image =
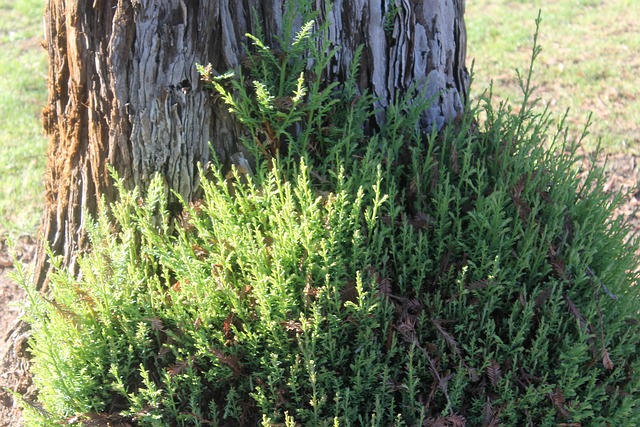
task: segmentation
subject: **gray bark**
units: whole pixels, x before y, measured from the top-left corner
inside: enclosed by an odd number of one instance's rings
[[[416,84],[428,98],[437,98],[424,116],[421,125],[426,131],[435,125],[440,129],[443,124],[459,115],[462,111],[468,84],[468,76],[465,68],[466,34],[463,17],[465,5],[464,0],[398,0],[394,1],[336,0],[330,11],[321,0],[317,2],[325,17],[331,22],[329,38],[334,45],[341,47],[335,63],[329,73],[329,78],[342,78],[346,73],[356,48],[361,44],[365,46],[360,85],[369,89],[378,100],[376,107],[383,109]]]

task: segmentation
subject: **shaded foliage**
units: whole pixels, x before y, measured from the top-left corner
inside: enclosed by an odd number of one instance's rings
[[[368,138],[362,131],[369,114],[366,94],[349,93],[349,83],[323,88],[306,78],[301,52],[309,53],[321,68],[328,58],[302,47],[310,28],[289,51],[292,66],[284,73],[250,74],[275,60],[265,46],[247,70],[219,78],[202,73],[247,126],[245,143],[256,161],[226,173],[215,165],[202,172],[203,200],[185,205],[179,221],[171,221],[166,211],[167,190],[157,178],[144,196],[121,189],[122,199],[88,226],[93,249],[81,259],[78,278],[60,268],[51,277],[51,295],[41,296],[29,287],[35,375],[41,409],[28,411],[30,425],[85,424],[232,426],[259,425],[483,426],[514,425],[637,425],[640,379],[638,293],[632,242],[625,241],[626,226],[610,216],[617,201],[604,193],[602,170],[595,169],[580,181],[574,144],[566,140],[563,121],[554,130],[549,115],[534,113],[529,78],[520,79],[525,97],[517,113],[506,104],[494,111],[489,98],[438,134],[420,134],[416,121],[429,100],[402,99],[389,108],[385,126]]]

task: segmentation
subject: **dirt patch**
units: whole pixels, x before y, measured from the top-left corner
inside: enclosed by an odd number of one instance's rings
[[[23,427],[21,411],[16,400],[10,392],[15,392],[27,396],[31,395],[28,367],[28,360],[25,356],[27,333],[21,326],[19,319],[22,313],[19,303],[25,298],[25,292],[14,280],[9,277],[13,269],[13,261],[10,256],[6,242],[2,241],[0,245],[0,427]],[[35,242],[29,238],[24,238],[17,241],[16,250],[18,259],[24,264],[30,265],[33,260],[35,251]]]
[[[621,217],[628,221],[630,228],[630,233],[629,237],[636,236],[640,236],[640,155],[636,155],[624,153],[620,153],[610,155],[597,161],[597,165],[604,168],[606,176],[605,190],[613,194],[620,192],[624,193],[623,202],[614,212],[615,217]],[[585,166],[589,166],[588,156],[585,156]]]

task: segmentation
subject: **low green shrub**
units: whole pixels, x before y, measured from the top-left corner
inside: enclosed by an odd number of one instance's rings
[[[517,114],[505,104],[495,111],[488,100],[439,134],[422,135],[415,130],[422,106],[405,99],[389,109],[385,127],[368,139],[363,135],[367,104],[348,91],[300,79],[302,62],[272,80],[251,74],[253,92],[237,79],[224,82],[208,77],[249,127],[247,142],[258,159],[254,170],[224,174],[217,165],[202,173],[203,200],[186,205],[178,221],[172,220],[166,209],[166,190],[157,178],[145,196],[121,189],[122,199],[88,226],[93,249],[80,259],[78,277],[59,266],[50,277],[50,294],[43,297],[27,286],[34,361],[32,370],[39,392],[37,405],[25,405],[28,425],[249,426],[401,426],[636,426],[640,424],[639,296],[633,242],[626,241],[627,227],[611,213],[620,199],[604,193],[602,171],[596,168],[581,176],[575,143],[567,142],[562,120],[554,131],[549,115],[533,113],[528,80],[522,82],[526,98]],[[277,92],[301,96],[279,111],[269,108]],[[260,46],[254,60],[268,60],[269,50]],[[264,119],[273,133],[265,139]],[[273,150],[276,141],[288,151]]]

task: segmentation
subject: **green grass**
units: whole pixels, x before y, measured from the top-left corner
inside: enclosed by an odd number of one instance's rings
[[[46,51],[41,47],[42,35],[42,14],[45,3],[40,0],[0,0],[0,73],[0,236],[9,233],[16,235],[34,234],[40,218],[43,201],[43,176],[45,164],[46,141],[43,135],[40,117],[40,112],[46,100]]]
[[[475,58],[475,96],[493,80],[494,93],[498,99],[508,98],[515,100],[520,98],[513,67],[524,68],[530,56],[535,15],[542,9],[542,22],[539,42],[543,49],[532,77],[538,88],[535,94],[555,113],[561,114],[570,107],[569,124],[577,133],[591,111],[594,121],[586,148],[591,151],[600,138],[606,152],[629,152],[636,153],[640,151],[640,50],[640,23],[637,19],[637,13],[640,9],[640,0],[569,0],[539,1],[475,0],[467,3],[466,21],[468,32],[468,64]]]

